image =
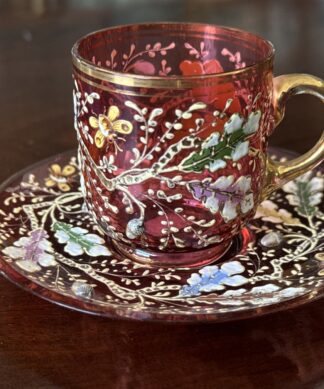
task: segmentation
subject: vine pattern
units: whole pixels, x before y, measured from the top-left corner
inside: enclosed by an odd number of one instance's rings
[[[79,107],[85,107],[92,104],[98,96],[94,95],[85,104],[76,82],[75,101],[76,128],[79,142],[79,158],[83,173],[86,177],[88,189],[102,192],[94,180],[92,174],[88,174],[89,167],[94,171],[99,181],[108,192],[118,191],[122,196],[128,214],[134,216],[130,217],[123,240],[128,242],[143,235],[145,228],[147,201],[151,202],[152,206],[159,209],[158,213],[165,218],[162,224],[167,224],[168,228],[162,228],[162,235],[168,234],[160,240],[160,249],[166,249],[171,237],[175,246],[182,249],[185,245],[181,235],[190,233],[197,247],[204,247],[219,241],[219,237],[207,237],[203,230],[209,228],[214,219],[214,214],[219,211],[225,223],[232,221],[238,214],[245,215],[254,208],[254,198],[251,188],[251,177],[241,175],[241,179],[233,184],[233,176],[222,176],[215,182],[185,179],[184,173],[201,173],[205,170],[213,173],[225,168],[230,161],[235,169],[240,170],[243,157],[257,153],[250,145],[250,141],[257,132],[263,114],[256,106],[259,95],[255,98],[248,116],[244,117],[239,113],[228,113],[233,100],[229,98],[222,109],[212,111],[212,118],[207,118],[205,113],[210,111],[206,103],[199,101],[193,102],[184,109],[174,108],[174,120],[163,120],[163,107],[141,107],[131,100],[126,100],[124,106],[132,113],[133,121],[121,119],[123,110],[112,104],[105,112],[90,116],[88,125],[82,120],[83,112]],[[161,189],[153,194],[143,193],[144,200],[133,195],[131,187],[152,179],[165,183],[170,188],[181,187],[187,189],[188,195],[201,202],[211,214],[209,220],[202,219],[198,231],[191,221],[192,215],[187,215],[180,206],[173,213],[186,222],[181,229],[174,226],[170,229],[168,217],[168,207],[157,200],[163,198],[168,203],[182,199],[182,193],[170,196]],[[117,142],[125,143],[135,124],[142,135],[137,136],[139,143],[131,149],[133,156],[130,160],[131,167],[125,169],[115,164],[115,158],[110,151],[110,145],[114,144],[114,155],[123,151]],[[103,151],[99,161],[95,162],[85,142],[89,137],[95,140],[94,145]],[[120,210],[105,197],[105,207],[117,215]],[[217,126],[221,120],[224,128],[215,130],[206,138],[206,132]],[[194,124],[185,136],[177,134],[187,127],[189,122]],[[107,231],[114,237],[113,225]],[[153,144],[150,139],[160,133]],[[179,157],[183,159],[178,163],[173,163]],[[102,215],[109,224],[109,217]],[[118,175],[110,173],[120,171]]]
[[[321,171],[309,173],[286,185],[269,199],[261,204],[250,228],[256,236],[256,243],[250,242],[245,250],[221,263],[196,269],[152,268],[134,263],[114,252],[111,245],[84,206],[82,194],[76,180],[71,181],[69,191],[63,191],[58,187],[47,187],[45,183],[52,164],[37,169],[37,175],[31,173],[15,181],[0,194],[0,243],[1,259],[25,277],[37,284],[66,296],[87,300],[103,306],[147,312],[157,311],[168,314],[173,314],[230,312],[273,304],[306,294],[323,285],[324,265],[324,217],[322,203],[324,187],[324,178]],[[75,157],[61,157],[60,166],[75,166],[77,170]],[[174,239],[171,223],[165,225],[167,232],[164,239]],[[277,241],[273,244],[273,234],[277,234]]]

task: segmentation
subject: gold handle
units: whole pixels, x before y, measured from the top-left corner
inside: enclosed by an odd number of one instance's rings
[[[268,157],[266,160],[266,174],[264,183],[264,187],[261,198],[262,199],[266,198],[269,194],[291,180],[303,174],[320,164],[324,159],[324,131],[320,139],[312,149],[298,158],[285,162],[275,162]],[[274,79],[274,93],[275,125],[278,125],[284,116],[286,101],[292,96],[299,94],[311,94],[320,98],[324,103],[324,81],[314,76],[305,74],[292,74],[288,75],[282,75]]]

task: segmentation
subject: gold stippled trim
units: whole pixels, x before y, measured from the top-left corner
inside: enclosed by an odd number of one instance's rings
[[[150,94],[138,93],[131,91],[127,91],[122,89],[114,88],[110,88],[104,85],[100,84],[88,79],[81,75],[82,74],[76,73],[76,77],[80,79],[87,84],[102,90],[113,93],[127,95],[131,96],[152,97],[157,95],[155,94]],[[173,96],[165,96],[168,97],[175,97]]]
[[[79,71],[99,80],[122,86],[132,87],[147,88],[174,89],[186,89],[201,86],[211,86],[218,81],[219,78],[227,78],[241,74],[250,72],[252,69],[263,66],[265,63],[270,61],[270,57],[263,63],[254,64],[248,67],[229,72],[197,76],[155,77],[143,76],[117,72],[115,72],[96,66],[85,60],[80,60],[79,58],[73,57],[73,64]]]
[[[211,86],[221,78],[225,79],[242,74],[248,73],[252,70],[263,66],[268,63],[271,64],[274,54],[274,50],[271,42],[264,40],[270,46],[269,55],[262,61],[241,69],[215,74],[209,74],[193,76],[174,76],[166,77],[138,75],[113,71],[96,65],[82,57],[79,53],[79,46],[82,40],[99,32],[111,31],[119,27],[117,26],[105,29],[90,34],[76,42],[72,49],[72,60],[75,67],[83,73],[91,77],[117,85],[130,87],[149,88],[176,89],[184,89],[193,88],[199,86]],[[189,23],[174,23],[149,23],[159,25],[185,25]],[[219,26],[226,30],[233,31],[245,32],[240,30]],[[126,25],[122,27],[130,27]],[[190,23],[192,26],[194,23]]]
[[[75,77],[76,77],[81,80],[85,83],[98,89],[117,94],[120,94],[128,96],[145,97],[154,97],[158,96],[156,94],[138,93],[131,91],[127,91],[122,89],[114,88],[110,88],[104,85],[95,82],[83,76],[79,73],[76,73]],[[163,98],[174,98],[176,94],[169,95],[163,94]],[[202,94],[196,94],[195,92],[195,97],[202,97],[206,95],[207,94],[200,93]]]

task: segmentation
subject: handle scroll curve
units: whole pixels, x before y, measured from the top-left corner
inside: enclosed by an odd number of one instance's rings
[[[324,131],[319,140],[313,148],[306,153],[292,160],[285,162],[275,162],[268,156],[266,159],[266,172],[261,200],[269,196],[272,192],[285,184],[317,166],[324,160]],[[283,118],[285,110],[285,104],[290,97],[299,94],[310,94],[320,98],[324,103],[324,81],[314,76],[305,74],[292,74],[288,75],[283,75],[279,76],[274,79],[274,107],[275,125],[278,125]]]

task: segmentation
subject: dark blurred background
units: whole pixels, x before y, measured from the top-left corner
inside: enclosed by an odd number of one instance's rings
[[[276,48],[275,73],[305,72],[324,77],[323,61],[324,57],[323,43],[324,33],[324,0],[318,0],[51,0],[0,0],[0,149],[1,155],[0,180],[31,163],[48,156],[75,147],[76,143],[72,124],[71,69],[70,49],[74,42],[82,35],[107,26],[148,21],[183,21],[204,22],[239,27],[261,35],[273,42]],[[310,96],[298,96],[289,101],[286,118],[271,138],[271,144],[301,152],[311,147],[321,132],[324,115],[320,101]]]

